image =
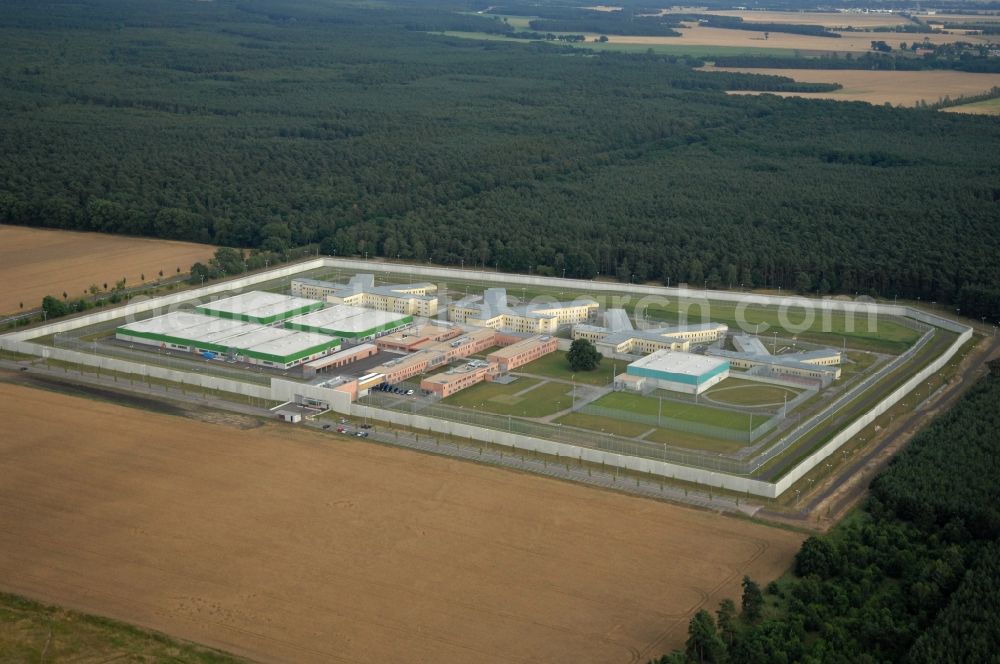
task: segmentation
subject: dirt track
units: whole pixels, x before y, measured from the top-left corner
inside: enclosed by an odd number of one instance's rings
[[[0,313],[17,313],[22,302],[26,310],[37,308],[46,294],[60,297],[64,291],[72,298],[82,297],[86,289],[95,284],[102,288],[105,282],[111,287],[116,281],[125,277],[129,286],[142,284],[141,277],[144,273],[147,283],[155,281],[162,269],[165,278],[175,276],[178,267],[185,273],[195,261],[205,261],[214,254],[213,246],[174,241],[133,238],[101,234],[39,229],[0,225],[0,278],[6,286],[0,293]]]
[[[7,434],[0,442],[0,588],[147,626],[264,661],[331,662],[407,661],[412,662],[640,662],[684,641],[689,613],[703,605],[713,610],[723,596],[737,597],[744,571],[764,583],[787,568],[802,538],[796,534],[730,518],[531,476],[276,426],[240,430],[0,383],[0,409]]]

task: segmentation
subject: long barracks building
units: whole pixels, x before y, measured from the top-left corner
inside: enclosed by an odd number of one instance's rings
[[[293,279],[291,283],[291,294],[296,296],[323,300],[331,304],[343,304],[412,316],[431,317],[436,316],[438,312],[437,286],[428,282],[375,286],[374,274],[357,274],[345,284],[302,278]]]
[[[586,321],[598,307],[598,303],[592,300],[582,299],[571,302],[537,303],[524,304],[514,307],[508,306],[506,288],[492,288],[486,290],[481,298],[472,296],[449,305],[448,310],[449,320],[456,323],[526,334],[555,334],[560,326],[577,324]]]

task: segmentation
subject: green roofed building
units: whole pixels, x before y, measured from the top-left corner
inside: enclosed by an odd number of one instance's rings
[[[116,329],[116,338],[121,341],[201,354],[217,355],[253,364],[286,369],[323,357],[340,349],[341,340],[327,335],[304,332],[209,316],[193,311],[176,311],[165,315],[121,325]]]
[[[204,304],[196,307],[196,311],[205,315],[268,325],[286,320],[303,314],[322,309],[324,304],[320,301],[261,291],[252,291]]]
[[[354,342],[369,341],[379,336],[391,333],[412,325],[413,321],[412,316],[390,312],[369,309],[348,305],[336,305],[328,308],[296,317],[284,322],[284,326],[289,329],[335,336]]]

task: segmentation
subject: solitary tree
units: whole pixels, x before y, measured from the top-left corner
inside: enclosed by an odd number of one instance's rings
[[[601,360],[602,356],[590,341],[582,338],[573,341],[567,354],[567,358],[573,371],[592,371],[597,367]]]
[[[755,622],[762,617],[764,601],[763,594],[758,584],[752,580],[749,576],[744,576],[742,583],[743,590],[742,601],[742,616],[748,622]]]

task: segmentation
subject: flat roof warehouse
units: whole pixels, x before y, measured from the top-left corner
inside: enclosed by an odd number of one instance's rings
[[[377,310],[368,309],[351,305],[338,304],[325,309],[314,311],[286,320],[284,324],[291,329],[328,334],[351,339],[367,338],[401,329],[412,324],[412,316]]]
[[[266,325],[324,308],[324,304],[320,301],[261,291],[251,291],[197,306],[195,310],[206,315],[258,323]]]
[[[223,354],[232,353],[244,361],[287,368],[322,357],[339,349],[341,344],[340,339],[330,336],[281,328],[265,327],[257,324],[209,316],[197,312],[180,311],[138,322],[125,324],[116,329],[116,339],[195,352],[208,351]]]

